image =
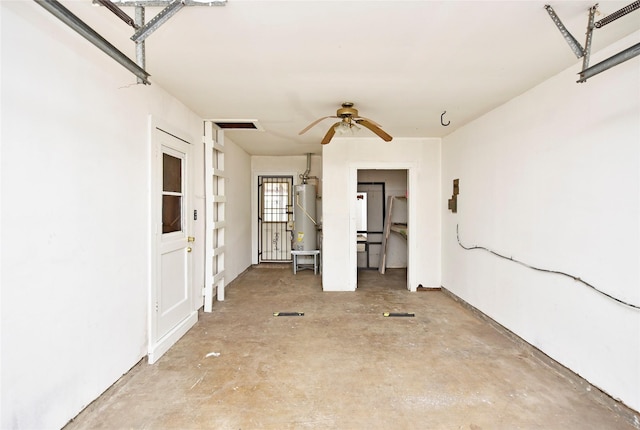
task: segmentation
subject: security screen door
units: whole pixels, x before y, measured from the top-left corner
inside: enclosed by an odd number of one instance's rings
[[[258,242],[258,262],[286,262],[291,261],[291,242],[292,210],[293,176],[258,176],[259,199],[258,228],[259,235]]]

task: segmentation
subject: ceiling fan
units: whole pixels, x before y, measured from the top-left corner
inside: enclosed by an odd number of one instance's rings
[[[383,130],[380,125],[367,118],[359,116],[357,109],[353,108],[354,103],[348,102],[344,102],[339,110],[338,108],[335,116],[325,116],[314,121],[298,133],[301,135],[323,120],[329,118],[338,118],[342,119],[331,126],[322,140],[321,144],[328,144],[337,132],[341,134],[361,128],[357,125],[361,125],[369,129],[385,141],[390,142],[393,138]]]

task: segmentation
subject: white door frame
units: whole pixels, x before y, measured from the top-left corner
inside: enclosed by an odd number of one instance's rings
[[[416,269],[418,262],[414,260],[418,254],[416,248],[417,242],[414,238],[416,229],[411,227],[412,223],[417,222],[416,209],[416,201],[410,197],[416,193],[412,193],[412,190],[417,190],[417,165],[414,163],[400,162],[370,162],[366,163],[354,163],[349,166],[349,184],[348,182],[349,195],[354,196],[351,200],[349,223],[349,227],[350,235],[353,239],[349,241],[349,265],[350,269],[349,283],[354,292],[357,288],[357,241],[356,214],[357,208],[355,196],[357,191],[358,174],[358,170],[368,170],[372,169],[385,170],[407,170],[407,191],[409,198],[407,202],[407,222],[408,226],[407,249],[407,284],[406,286],[409,291],[416,291],[418,282],[415,278]]]
[[[195,308],[193,285],[188,285],[188,293],[190,297],[189,311],[183,320],[161,337],[157,332],[157,299],[160,286],[160,269],[159,256],[161,248],[160,239],[162,226],[158,221],[161,217],[161,201],[162,185],[159,179],[162,168],[162,143],[158,133],[167,133],[190,144],[196,141],[187,134],[156,117],[150,116],[149,121],[150,174],[149,183],[149,206],[150,246],[149,269],[148,335],[148,362],[151,364],[155,362],[197,322],[198,314]],[[187,167],[187,172],[191,177],[187,176],[185,186],[189,191],[184,214],[185,230],[184,234],[188,236],[193,234],[193,220],[189,213],[193,205],[194,184],[192,176],[193,170],[193,161],[186,160],[192,164]],[[190,283],[193,278],[193,259],[189,257],[187,268]],[[193,158],[193,149],[190,157]]]

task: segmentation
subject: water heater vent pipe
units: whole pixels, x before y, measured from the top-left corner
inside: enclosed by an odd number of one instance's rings
[[[307,153],[307,165],[306,169],[304,173],[299,175],[300,179],[302,180],[302,184],[307,184],[308,180],[311,179],[319,179],[315,176],[309,176],[310,171],[311,167],[311,153]]]

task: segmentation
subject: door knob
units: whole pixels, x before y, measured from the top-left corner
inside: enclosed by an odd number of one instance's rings
[[[192,252],[192,248],[191,247],[188,247],[186,248],[187,252],[190,252],[188,253]]]

